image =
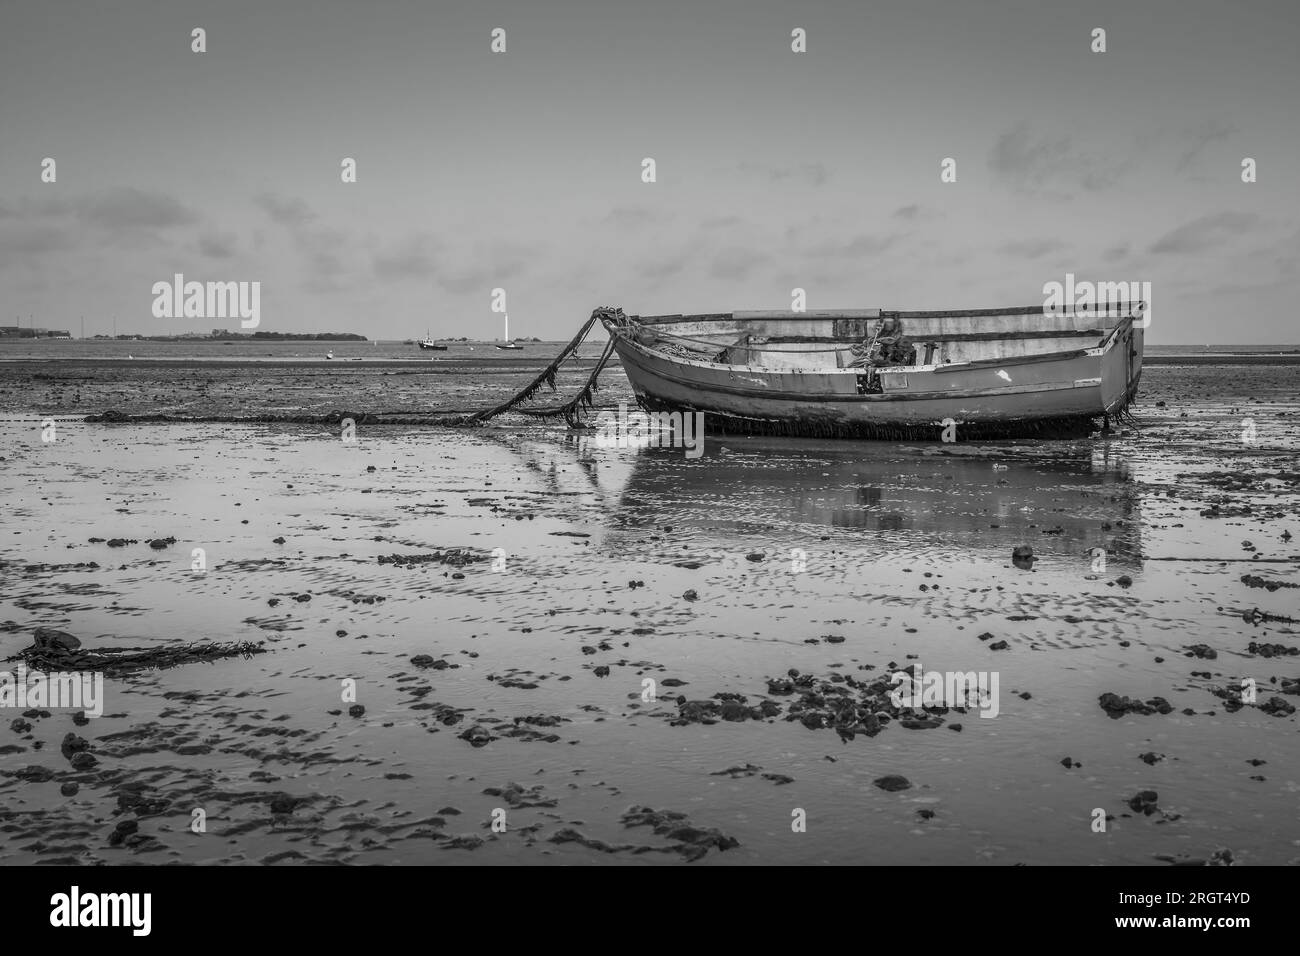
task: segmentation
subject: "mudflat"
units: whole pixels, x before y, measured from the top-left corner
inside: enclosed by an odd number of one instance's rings
[[[350,443],[332,426],[235,422],[87,424],[78,419],[103,412],[217,418],[359,411],[433,417],[499,402],[547,358],[364,361],[22,361],[0,362],[0,480],[5,510],[0,577],[0,669],[14,672],[41,627],[76,637],[79,653],[136,655],[106,676],[102,717],[40,707],[3,707],[0,803],[5,863],[187,862],[1018,863],[1298,862],[1300,651],[1296,517],[1300,494],[1300,365],[1149,364],[1133,425],[1084,441],[979,444],[820,442],[709,435],[699,459],[672,448],[610,448],[555,421],[506,417],[483,429],[361,425]],[[902,670],[998,674],[999,708],[898,707],[891,676]],[[601,408],[633,401],[616,367],[597,396]],[[562,370],[558,404],[590,371],[587,359]],[[197,655],[185,649],[207,643],[246,652]]]

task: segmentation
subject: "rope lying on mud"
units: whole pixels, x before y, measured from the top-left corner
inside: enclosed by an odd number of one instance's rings
[[[506,401],[494,407],[467,414],[443,413],[432,415],[406,414],[400,412],[377,414],[369,412],[337,410],[321,415],[268,414],[243,416],[185,416],[160,413],[134,415],[112,410],[85,417],[84,422],[92,423],[230,423],[338,425],[349,418],[355,425],[433,425],[447,427],[473,427],[496,417],[531,399],[544,385],[555,391],[555,381],[560,367],[581,345],[597,321],[608,319],[623,323],[627,321],[622,310],[614,307],[596,308],[573,338],[547,367],[528,385]],[[613,354],[612,338],[583,389],[574,399],[557,408],[523,412],[539,417],[562,415],[571,426],[577,425],[583,412],[592,407],[592,396],[596,389],[596,379]]]
[[[82,647],[80,640],[68,633],[49,628],[38,627],[35,632],[34,643],[7,660],[21,660],[32,668],[46,672],[57,671],[99,671],[112,678],[145,670],[162,669],[238,656],[246,659],[252,655],[266,653],[266,647],[248,641],[174,644],[151,647],[128,647],[96,648]]]

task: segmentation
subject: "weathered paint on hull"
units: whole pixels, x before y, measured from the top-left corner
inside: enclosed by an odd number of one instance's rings
[[[859,369],[777,369],[755,366],[735,366],[677,357],[644,347],[611,329],[617,351],[639,402],[649,409],[704,411],[707,430],[870,438],[938,438],[949,418],[958,426],[958,438],[1078,436],[1090,433],[1097,418],[1122,412],[1135,394],[1141,359],[1141,330],[1131,327],[1120,331],[1099,348],[933,367],[883,370],[883,393],[860,394],[865,381]]]

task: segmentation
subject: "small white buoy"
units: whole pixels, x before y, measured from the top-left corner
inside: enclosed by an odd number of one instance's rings
[[[334,354],[331,350],[326,353],[325,359],[331,360],[334,358]]]

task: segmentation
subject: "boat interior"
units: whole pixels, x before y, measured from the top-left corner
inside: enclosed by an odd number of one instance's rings
[[[1142,303],[1127,303],[1100,311],[1045,311],[1041,305],[1018,308],[951,311],[893,311],[871,310],[790,312],[762,311],[685,315],[630,316],[632,337],[641,345],[685,359],[732,365],[781,369],[892,367],[932,368],[952,364],[1004,361],[1101,347],[1109,335],[1143,311]],[[872,348],[884,331],[885,337],[902,332],[909,361],[900,362]]]

